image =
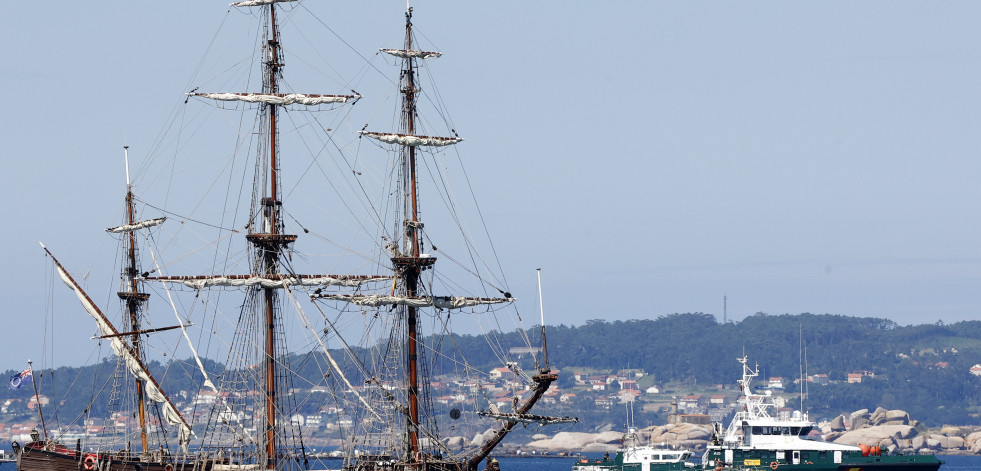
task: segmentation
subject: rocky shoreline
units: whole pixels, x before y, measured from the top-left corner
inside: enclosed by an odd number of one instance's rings
[[[892,453],[914,454],[975,455],[981,454],[981,426],[946,426],[931,429],[910,418],[907,412],[900,410],[888,410],[879,408],[871,412],[866,408],[847,415],[841,415],[830,421],[819,423],[812,435],[825,440],[844,444],[878,446]],[[622,432],[606,431],[597,433],[577,432],[560,432],[553,435],[538,434],[533,436],[533,440],[525,445],[509,444],[503,451],[510,453],[614,452],[621,446]],[[711,427],[707,425],[683,424],[672,424],[647,427],[639,430],[638,434],[643,443],[663,444],[675,448],[703,452],[711,437]],[[447,444],[451,449],[464,447],[469,441],[462,437],[447,438]],[[478,442],[485,437],[478,435],[471,442]]]

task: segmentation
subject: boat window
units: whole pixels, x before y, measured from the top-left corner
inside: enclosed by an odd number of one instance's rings
[[[826,452],[819,452],[818,458],[821,459],[826,459]]]
[[[782,433],[782,435],[789,435],[790,433],[790,428],[788,427],[783,427],[781,431]]]
[[[807,435],[811,433],[812,427],[803,427],[800,435],[806,436]]]
[[[762,431],[762,427],[758,426],[753,426],[752,429],[752,433],[758,435],[763,433]]]
[[[794,436],[800,435],[801,429],[800,427],[791,427],[791,435],[796,435]]]
[[[809,459],[809,452],[803,452],[802,454],[801,452],[801,457],[806,460]]]

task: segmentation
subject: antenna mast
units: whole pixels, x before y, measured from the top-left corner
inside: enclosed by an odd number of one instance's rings
[[[541,318],[541,331],[542,345],[544,365],[543,369],[548,371],[549,365],[547,351],[546,332],[545,327],[543,303],[541,276],[541,268],[537,268],[538,287],[539,295]]]
[[[33,370],[32,361],[28,358],[29,369],[31,373],[32,377],[32,384],[34,389],[35,395],[35,399],[38,410],[39,416],[41,421],[43,436],[47,442],[47,432],[42,410],[40,397],[38,392],[37,383],[34,374]]]

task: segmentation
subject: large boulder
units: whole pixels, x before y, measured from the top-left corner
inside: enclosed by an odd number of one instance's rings
[[[887,411],[885,415],[876,425],[892,424],[907,425],[910,423],[910,419],[909,415],[906,411],[900,410],[891,410]]]
[[[964,448],[964,439],[961,437],[951,437],[937,433],[935,434],[930,434],[927,441],[929,446],[934,449],[938,448],[947,449],[960,449]],[[932,442],[936,442],[935,446],[929,444]]]
[[[850,431],[842,434],[833,440],[837,443],[856,445],[863,444],[889,447],[891,449],[897,446],[896,440],[905,439],[909,439],[916,435],[916,430],[907,425],[881,425]]]
[[[711,426],[706,425],[686,424],[669,424],[645,429],[643,430],[649,433],[649,443],[662,444],[673,446],[681,446],[681,443],[686,442],[702,443],[710,439],[712,431]]]
[[[843,415],[839,415],[834,419],[830,422],[829,427],[830,427],[830,431],[835,432],[843,432],[847,430],[845,424],[845,419]]]
[[[976,431],[969,434],[965,437],[965,446],[972,450],[972,452],[977,453],[977,451],[974,451],[976,445],[981,446],[981,431]]]
[[[588,445],[597,442],[599,438],[602,434],[597,434],[578,432],[559,432],[554,437],[531,441],[527,446],[531,448],[543,450],[579,450],[584,448]]]
[[[862,409],[852,413],[849,418],[849,430],[855,430],[863,428],[870,424],[870,414],[868,409]]]
[[[825,441],[834,442],[841,436],[845,433],[848,433],[846,432],[829,432],[824,434],[823,438]]]
[[[887,454],[889,450],[893,450],[899,447],[898,446],[897,442],[894,438],[890,437],[883,437],[877,441],[872,443],[873,446],[877,446],[884,450],[885,450]]]
[[[953,437],[948,437],[947,442],[943,447],[947,450],[961,450],[966,448],[964,438],[955,436]]]
[[[875,411],[870,414],[870,420],[873,425],[877,425],[882,419],[888,411],[888,410],[881,407],[877,407]]]
[[[880,431],[870,428],[863,429],[846,432],[835,438],[833,441],[837,443],[852,445],[856,446],[862,444],[872,445],[876,443],[880,440],[887,437],[882,436]]]
[[[896,441],[897,451],[901,453],[907,454],[915,451],[912,445],[912,439],[897,439]]]
[[[940,434],[949,437],[963,437],[964,435],[963,430],[959,427],[952,426],[948,425],[944,425],[939,431]]]
[[[869,427],[879,431],[884,436],[888,436],[897,439],[908,439],[918,434],[917,433],[916,429],[908,425],[881,425],[876,427]]]

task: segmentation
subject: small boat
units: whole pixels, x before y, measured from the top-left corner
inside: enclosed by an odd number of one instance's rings
[[[809,436],[816,424],[808,419],[807,414],[795,411],[789,418],[777,418],[769,412],[776,407],[768,390],[761,394],[752,391],[752,381],[758,374],[758,368],[748,367],[748,357],[738,359],[743,367],[742,377],[738,382],[743,395],[739,400],[744,407],[735,414],[727,429],[723,432],[721,423],[715,423],[712,440],[702,458],[702,469],[719,471],[736,469],[743,470],[765,469],[776,470],[785,466],[797,471],[820,471],[860,469],[874,469],[878,471],[935,471],[944,463],[933,455],[910,455],[890,454],[876,446],[855,446],[824,441]]]
[[[636,428],[632,424],[632,410],[628,409],[627,413],[628,419],[627,432],[623,438],[623,447],[611,458],[607,452],[602,459],[593,459],[581,458],[573,464],[572,471],[673,471],[694,468],[695,464],[688,461],[692,456],[692,451],[674,449],[664,445],[642,444]]]
[[[667,471],[682,470],[695,467],[694,463],[688,461],[692,455],[691,451],[676,450],[663,447],[645,445],[626,448],[619,451],[611,459],[608,455],[598,460],[593,460],[582,458],[572,465],[572,471]]]

